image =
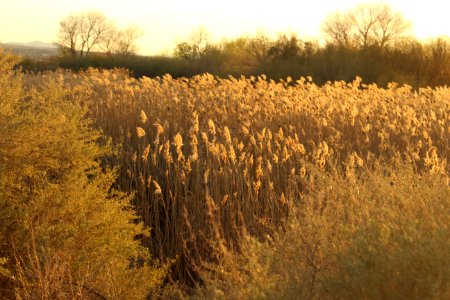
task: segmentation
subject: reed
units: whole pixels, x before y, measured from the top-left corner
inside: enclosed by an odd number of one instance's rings
[[[295,207],[301,206],[306,196],[321,190],[316,168],[325,174],[343,173],[347,179],[356,182],[363,171],[368,172],[381,163],[393,166],[406,161],[417,174],[437,174],[448,180],[450,152],[450,88],[425,88],[415,91],[411,87],[392,84],[386,89],[363,84],[359,77],[352,82],[329,82],[322,86],[315,85],[311,78],[289,79],[277,82],[261,77],[219,79],[207,74],[190,78],[174,79],[170,76],[136,79],[121,71],[100,71],[91,69],[78,74],[63,71],[27,76],[28,85],[55,79],[72,92],[74,98],[88,99],[89,114],[96,124],[120,149],[120,154],[107,162],[120,169],[116,184],[120,190],[134,193],[133,203],[145,224],[151,228],[151,238],[144,241],[156,257],[174,259],[171,277],[192,284],[199,281],[205,263],[218,261],[229,252],[241,252],[244,239],[249,235],[264,241],[280,228],[284,228]]]

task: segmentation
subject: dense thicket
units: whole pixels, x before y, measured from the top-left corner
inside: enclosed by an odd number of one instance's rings
[[[162,274],[150,259],[149,252],[134,237],[148,234],[129,205],[129,197],[111,189],[115,176],[114,172],[100,165],[100,158],[114,155],[110,147],[100,143],[101,133],[93,129],[91,122],[85,117],[86,109],[80,104],[88,99],[68,97],[70,92],[57,82],[56,78],[34,86],[22,81],[22,75],[11,71],[18,59],[0,53],[0,284],[0,299],[122,299],[126,298],[137,299],[144,298],[151,288],[157,284]]]

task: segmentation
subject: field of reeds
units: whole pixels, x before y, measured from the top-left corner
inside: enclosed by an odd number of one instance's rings
[[[77,99],[88,108],[88,115],[103,133],[100,143],[112,143],[116,153],[103,157],[101,165],[118,168],[115,188],[132,195],[132,202],[144,224],[150,228],[150,237],[140,237],[154,257],[169,261],[171,266],[166,275],[165,286],[179,286],[181,291],[163,291],[181,296],[186,291],[201,298],[270,299],[326,299],[331,298],[354,299],[443,299],[450,295],[450,230],[450,89],[445,87],[414,90],[410,87],[392,84],[386,89],[364,84],[359,77],[350,83],[336,82],[317,87],[311,78],[292,79],[276,82],[261,77],[219,79],[207,74],[190,78],[173,79],[168,75],[161,78],[132,78],[122,71],[100,71],[92,69],[82,73],[61,71],[25,76],[26,89],[37,89],[45,82],[64,88],[66,101]]]

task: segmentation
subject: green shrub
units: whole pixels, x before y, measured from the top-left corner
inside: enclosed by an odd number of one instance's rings
[[[0,284],[0,296],[5,298],[34,299],[56,299],[104,297],[110,299],[135,299],[144,298],[151,288],[158,284],[163,272],[151,258],[148,252],[135,237],[148,234],[129,205],[129,197],[110,189],[116,177],[113,171],[103,169],[100,165],[100,157],[113,154],[109,146],[98,146],[99,132],[93,130],[90,121],[85,118],[85,110],[77,101],[71,102],[66,100],[66,91],[55,82],[50,81],[26,91],[22,86],[20,76],[10,70],[17,61],[9,56],[0,55],[0,122],[2,129],[0,133],[0,255],[1,259]]]

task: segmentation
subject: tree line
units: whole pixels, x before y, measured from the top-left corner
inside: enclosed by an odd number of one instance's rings
[[[386,4],[362,4],[350,10],[331,14],[323,22],[321,30],[327,38],[325,44],[315,40],[305,40],[294,34],[281,34],[275,39],[261,32],[252,37],[242,37],[217,43],[211,42],[205,29],[200,27],[185,41],[175,46],[174,54],[187,62],[200,73],[207,72],[222,76],[256,75],[264,74],[273,79],[281,79],[289,76],[295,78],[312,76],[315,82],[320,84],[330,81],[341,80],[350,81],[359,75],[367,82],[385,86],[392,81],[409,84],[415,87],[443,85],[450,83],[450,39],[443,37],[422,42],[411,36],[411,22],[405,19],[403,15]]]
[[[197,28],[186,40],[179,43],[174,47],[172,56],[164,57],[146,57],[133,55],[137,52],[136,42],[141,35],[140,29],[133,27],[122,30],[106,17],[99,12],[87,12],[71,15],[60,22],[59,39],[63,56],[46,62],[25,61],[22,65],[24,69],[37,71],[62,67],[77,70],[90,67],[109,68],[128,68],[134,76],[145,76],[152,77],[171,73],[174,77],[189,76],[207,72],[221,77],[243,75],[248,76],[264,74],[269,78],[276,80],[288,77],[296,78],[312,76],[316,83],[321,84],[330,81],[340,80],[351,81],[358,75],[368,83],[376,83],[384,87],[391,81],[410,84],[414,87],[450,84],[450,42],[448,38],[438,38],[422,42],[411,36],[412,23],[400,13],[387,4],[362,4],[350,10],[331,14],[323,21],[321,30],[326,38],[325,43],[312,39],[304,39],[294,34],[281,34],[275,38],[261,32],[253,36],[243,36],[232,39],[213,42],[206,28]]]

